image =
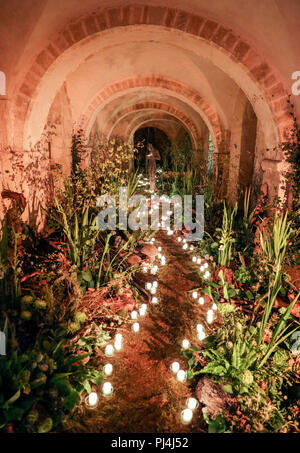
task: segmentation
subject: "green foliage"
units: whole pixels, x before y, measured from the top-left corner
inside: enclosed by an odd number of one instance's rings
[[[245,267],[244,266],[240,266],[235,272],[235,277],[236,281],[242,284],[247,284],[249,285],[252,281],[253,277],[251,271]]]
[[[237,212],[237,202],[233,209],[226,206],[226,202],[224,200],[224,208],[222,225],[222,229],[217,229],[220,233],[218,260],[219,265],[228,267],[230,263],[232,254],[232,246],[235,241],[234,237],[233,224],[234,218]]]
[[[83,206],[79,212],[75,211],[71,217],[68,214],[65,210],[63,205],[57,197],[54,197],[54,199],[56,210],[50,211],[50,215],[61,228],[67,239],[70,261],[80,269],[85,265],[87,258],[94,249],[96,240],[99,233],[96,223],[97,219],[96,214],[90,213],[89,206]]]
[[[80,402],[80,396],[83,390],[90,389],[90,384],[100,384],[103,378],[102,374],[84,364],[81,359],[90,355],[72,354],[65,345],[64,334],[61,330],[56,332],[45,342],[45,333],[41,332],[34,346],[22,352],[13,346],[11,340],[9,343],[10,347],[7,356],[0,357],[0,427],[4,428],[8,423],[14,423],[14,427],[17,432],[37,432],[42,433],[47,432],[58,426],[65,415],[76,408]]]
[[[287,246],[288,240],[292,232],[291,227],[291,223],[287,221],[287,212],[279,215],[276,210],[275,216],[273,222],[272,229],[267,226],[263,226],[260,231],[260,243],[264,254],[267,261],[275,270],[279,267],[281,268],[285,255]]]
[[[171,145],[170,153],[172,157],[172,162],[174,171],[184,172],[190,169],[191,164],[193,159],[194,151],[192,147],[190,139],[188,135],[186,135],[180,140]]]

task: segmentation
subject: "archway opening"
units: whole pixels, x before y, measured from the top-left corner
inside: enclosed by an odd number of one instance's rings
[[[137,130],[134,135],[134,145],[138,148],[138,152],[135,158],[135,168],[143,171],[147,171],[147,145],[150,144],[159,151],[161,163],[166,163],[171,166],[171,157],[170,152],[171,146],[171,142],[169,138],[165,132],[158,128],[154,127],[144,127]]]

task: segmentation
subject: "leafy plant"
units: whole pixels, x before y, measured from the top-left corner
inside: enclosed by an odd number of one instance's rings
[[[233,224],[234,218],[237,212],[237,202],[232,210],[232,208],[227,206],[224,200],[224,207],[222,228],[216,230],[220,232],[220,244],[219,248],[218,261],[219,265],[228,267],[230,263],[231,259],[232,251],[232,246],[235,241],[234,237]]]
[[[10,346],[7,357],[0,357],[0,430],[13,422],[15,431],[25,432],[47,432],[58,426],[67,414],[74,410],[80,404],[80,396],[83,391],[91,392],[91,384],[99,385],[103,378],[102,374],[94,369],[84,364],[83,359],[90,354],[71,354],[65,344],[65,340],[61,339],[63,332],[57,331],[56,338],[51,337],[45,338],[45,334],[40,336],[33,347],[21,352],[15,346]]]
[[[292,232],[291,227],[291,223],[287,221],[287,212],[279,215],[277,211],[276,212],[271,230],[268,226],[263,227],[260,232],[260,243],[264,254],[266,259],[275,270],[279,267],[281,268],[285,255],[288,240]]]
[[[67,214],[64,209],[63,205],[57,197],[54,197],[55,207],[56,205],[56,211],[52,210],[50,214],[61,227],[67,239],[68,249],[71,262],[81,269],[85,263],[88,256],[94,249],[96,240],[99,233],[96,222],[97,218],[95,214],[90,213],[89,206],[83,206],[79,213],[75,211],[72,218],[68,218]]]

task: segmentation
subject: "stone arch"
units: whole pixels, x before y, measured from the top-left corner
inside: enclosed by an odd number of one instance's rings
[[[124,109],[112,118],[111,118],[103,132],[108,136],[110,136],[113,128],[116,124],[124,118],[130,113],[145,110],[156,110],[166,112],[180,121],[186,128],[191,134],[194,145],[196,145],[199,137],[198,131],[196,126],[191,119],[190,119],[180,110],[168,104],[160,102],[156,102],[144,101],[136,104],[132,104]]]
[[[178,132],[178,126],[182,129],[184,129],[191,139],[192,144],[195,146],[195,144],[189,130],[184,127],[183,123],[179,121],[174,117],[161,114],[154,116],[149,113],[145,112],[131,121],[126,130],[126,135],[129,141],[133,139],[135,132],[139,129],[143,127],[152,127],[147,124],[154,123],[158,126],[152,126],[162,129],[170,139],[173,143],[176,138],[176,132]]]
[[[247,42],[242,39],[231,30],[213,20],[178,9],[141,4],[132,4],[120,7],[100,9],[70,24],[50,41],[47,46],[37,55],[19,87],[16,98],[17,117],[24,122],[34,94],[43,77],[55,60],[74,45],[84,40],[90,39],[93,35],[112,28],[119,27],[150,25],[162,27],[167,30],[175,29],[187,33],[207,42],[213,47],[218,49],[225,54],[238,65],[242,66],[247,75],[256,85],[267,103],[277,129],[278,139],[285,137],[291,125],[291,119],[287,111],[287,92],[280,78],[265,59]]]
[[[224,139],[223,127],[222,126],[218,115],[214,108],[195,91],[182,83],[159,75],[152,75],[150,76],[140,76],[115,83],[104,88],[90,103],[80,118],[78,127],[88,132],[91,124],[100,106],[102,106],[104,102],[109,100],[113,95],[137,88],[143,88],[148,87],[158,89],[163,89],[168,90],[182,96],[198,107],[204,121],[207,125],[215,139],[215,145],[220,145]]]

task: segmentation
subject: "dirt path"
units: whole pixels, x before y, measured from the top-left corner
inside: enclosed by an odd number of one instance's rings
[[[198,432],[203,430],[205,425],[201,417],[199,410],[195,411],[192,423],[188,426],[181,423],[180,414],[185,407],[186,399],[189,395],[194,397],[190,382],[179,383],[170,370],[170,364],[175,360],[179,362],[182,368],[186,370],[187,366],[181,346],[182,339],[187,338],[192,342],[197,342],[196,331],[196,324],[203,321],[204,309],[197,302],[187,295],[187,291],[199,286],[199,278],[197,274],[197,266],[193,264],[189,256],[172,237],[160,232],[157,236],[157,245],[161,245],[163,249],[162,253],[167,257],[167,264],[160,268],[159,274],[151,278],[158,280],[158,292],[159,304],[155,305],[150,304],[148,313],[145,318],[139,317],[140,329],[138,333],[124,331],[124,349],[108,361],[112,363],[114,367],[113,375],[107,379],[113,384],[114,392],[113,396],[109,398],[100,397],[99,407],[95,410],[86,412],[83,416],[78,427],[78,431],[121,433],[173,433]],[[144,281],[151,280],[149,274]]]

